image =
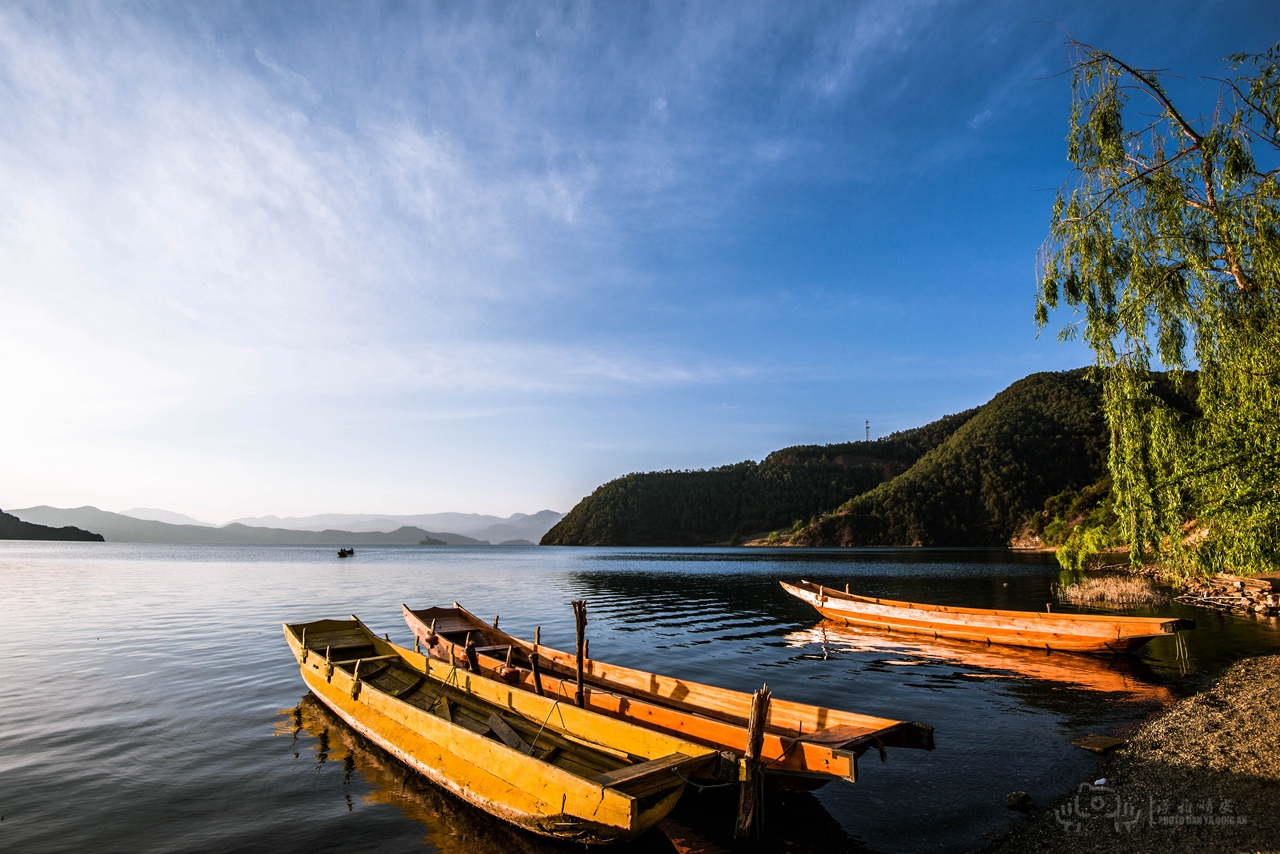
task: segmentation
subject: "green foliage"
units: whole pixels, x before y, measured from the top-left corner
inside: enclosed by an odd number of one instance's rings
[[[1119,518],[1114,511],[1114,497],[1111,487],[1111,477],[1107,475],[1097,482],[1079,490],[1066,490],[1047,499],[1042,512],[1028,521],[1023,530],[1023,536],[1039,536],[1044,546],[1057,546],[1056,555],[1063,568],[1075,570],[1097,567],[1104,553],[1117,551],[1126,547]]]
[[[901,545],[1005,545],[1027,518],[1041,511],[1047,497],[1096,482],[1104,474],[1108,433],[1102,418],[1100,390],[1084,369],[1070,372],[1035,374],[1016,382],[964,421],[963,425],[897,477],[843,504],[837,513],[821,518],[792,540],[799,544],[815,546]]]
[[[906,469],[927,452],[941,443],[978,413],[978,407],[957,414],[945,416],[924,426],[894,433],[876,440],[822,445],[793,446],[772,452],[766,459],[765,463],[797,463],[820,460],[830,460],[845,465],[872,465],[886,469],[886,479]]]
[[[822,446],[799,446],[774,452],[761,463],[749,461],[710,470],[631,474],[603,485],[576,505],[541,541],[548,545],[701,545],[790,526],[791,533],[806,529],[805,519],[828,512],[850,498],[863,493],[902,470],[967,422],[976,409],[912,430],[899,432],[878,440]]]
[[[767,538],[767,543],[770,545],[780,545],[782,541],[781,536],[779,531],[775,530],[770,533]]]
[[[1102,562],[1101,557],[1104,552],[1114,551],[1124,546],[1123,540],[1114,529],[1100,523],[1083,522],[1072,527],[1065,543],[1056,550],[1056,557],[1063,568],[1077,570],[1093,568]]]
[[[1080,524],[1096,524],[1103,521],[1110,525],[1116,521],[1111,499],[1111,478],[1106,474],[1102,479],[1081,489],[1068,489],[1047,498],[1042,511],[1028,519],[1020,534],[1024,539],[1039,538],[1044,545],[1057,547],[1064,544],[1073,528]]]
[[[829,461],[811,460],[795,464],[756,463],[751,461],[709,470],[631,474],[605,484],[581,501],[543,537],[543,544],[574,545],[700,545],[729,540],[734,534],[745,535],[790,526],[793,519],[835,506],[851,495],[866,491],[882,479],[880,469],[870,466],[845,466]]]
[[[1102,367],[1104,408],[1112,439],[1108,459],[1121,535],[1134,546],[1130,558],[1137,563],[1144,551],[1158,551],[1169,564],[1182,570],[1252,572],[1275,566],[1280,557],[1280,172],[1260,167],[1280,155],[1280,45],[1263,54],[1231,57],[1234,78],[1223,81],[1216,106],[1189,120],[1174,105],[1155,72],[1136,69],[1099,50],[1072,41],[1076,53],[1068,151],[1074,175],[1055,203],[1050,235],[1042,254],[1036,320],[1043,327],[1061,303],[1075,311],[1059,337],[1082,335]],[[1151,368],[1156,361],[1171,369],[1171,394]],[[1191,546],[1186,532],[1202,525],[1208,534]],[[1199,366],[1199,385],[1184,381],[1191,366]],[[1125,116],[1142,116],[1136,127],[1126,127]],[[1142,104],[1129,112],[1128,100],[1136,95]]]

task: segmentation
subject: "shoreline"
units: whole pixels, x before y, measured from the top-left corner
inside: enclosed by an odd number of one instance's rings
[[[1103,762],[1095,781],[1084,781],[1052,803],[1031,812],[1023,826],[979,849],[984,854],[1092,854],[1104,852],[1152,852],[1178,854],[1208,851],[1280,852],[1280,653],[1279,649],[1234,663],[1204,691],[1174,702],[1137,727]]]

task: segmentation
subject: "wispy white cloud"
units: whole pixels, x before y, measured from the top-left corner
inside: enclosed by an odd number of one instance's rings
[[[718,303],[750,304],[756,318],[791,303],[683,270],[689,244],[733,242],[760,185],[785,180],[831,183],[905,167],[913,149],[876,160],[878,121],[895,88],[914,85],[903,58],[921,55],[943,4],[842,4],[821,10],[750,3],[730,14],[716,4],[607,7],[586,3],[549,6],[468,5],[445,17],[426,7],[405,8],[394,22],[348,26],[340,13],[300,16],[287,36],[257,22],[251,7],[5,6],[0,19],[0,309],[11,328],[0,341],[1,393],[20,418],[0,422],[0,445],[23,445],[46,458],[74,439],[87,467],[97,452],[117,457],[100,471],[123,477],[120,458],[164,446],[167,459],[265,482],[256,454],[293,454],[277,437],[312,437],[306,460],[317,458],[335,409],[362,406],[375,424],[414,419],[385,402],[413,400],[427,422],[469,422],[474,430],[381,440],[390,447],[450,444],[460,459],[486,444],[490,490],[531,447],[521,435],[504,444],[485,434],[501,413],[540,411],[537,428],[517,419],[512,431],[553,435],[576,426],[557,411],[608,397],[720,388],[777,375],[779,362],[748,339],[734,347],[713,347],[714,323],[673,319]],[[218,464],[199,461],[213,423],[240,437]],[[276,506],[235,508],[228,515],[308,509]],[[863,109],[875,120],[828,123]],[[454,489],[468,475],[461,461],[454,464]],[[121,504],[157,504],[141,493]],[[300,455],[279,464],[306,466]]]

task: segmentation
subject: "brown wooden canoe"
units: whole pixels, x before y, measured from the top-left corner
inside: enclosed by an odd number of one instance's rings
[[[585,659],[584,666],[584,702],[588,709],[741,756],[746,752],[751,694]],[[933,729],[926,725],[864,715],[775,699],[770,703],[761,758],[771,774],[807,778],[810,782],[796,787],[813,788],[834,778],[857,780],[857,758],[874,746],[883,760],[885,747],[933,748]],[[479,670],[528,691],[535,691],[529,653],[538,652],[544,693],[572,702],[575,692],[576,656],[519,638],[486,623],[454,602],[453,608],[435,607],[417,610],[403,606],[405,620],[429,655],[445,660],[465,661],[465,644],[469,635],[476,648]]]
[[[618,842],[637,836],[665,818],[678,800],[689,777],[727,767],[722,756],[710,748],[526,692],[430,658],[377,637],[356,618],[284,625],[284,633],[308,689],[347,724],[411,767],[464,800],[507,822],[542,835],[588,843]]]
[[[1194,621],[1182,619],[980,609],[916,603],[858,596],[801,580],[798,584],[779,583],[788,593],[812,605],[825,617],[842,623],[894,632],[907,632],[941,638],[1060,651],[1091,653],[1120,653],[1132,651],[1155,637],[1195,627]]]

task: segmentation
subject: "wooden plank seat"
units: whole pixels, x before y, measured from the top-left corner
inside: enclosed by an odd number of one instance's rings
[[[844,725],[839,725],[794,737],[782,737],[783,742],[788,745],[796,741],[812,744],[817,744],[835,748],[843,747],[878,732],[875,728]]]
[[[306,639],[306,648],[323,651],[326,646],[334,649],[366,647],[371,646],[368,636],[361,632],[341,631],[311,632]]]
[[[464,633],[468,631],[474,631],[475,627],[468,621],[464,619],[455,617],[447,617],[443,618],[438,618],[436,622],[436,633],[441,634]]]
[[[374,679],[392,666],[392,662],[382,662],[376,666],[371,670],[362,669],[359,673],[359,681],[368,682]],[[354,668],[354,661],[352,665]]]
[[[506,745],[527,755],[532,754],[532,747],[513,729],[500,717],[495,713],[488,716],[487,723],[491,731]]]
[[[347,666],[356,664],[358,662],[363,662],[367,663],[394,659],[399,661],[400,655],[384,655],[382,656],[377,656],[359,657],[342,660],[331,660],[331,663],[336,666]]]
[[[370,644],[337,646],[329,644],[320,644],[313,647],[309,640],[307,649],[322,656],[327,652],[331,661],[341,658],[353,661],[363,656],[367,653],[371,654],[376,653],[375,648]]]
[[[656,789],[668,784],[674,775],[680,772],[682,765],[694,761],[692,757],[682,753],[674,753],[656,759],[622,767],[591,777],[592,781],[607,787],[617,789],[638,797],[650,790]]]

